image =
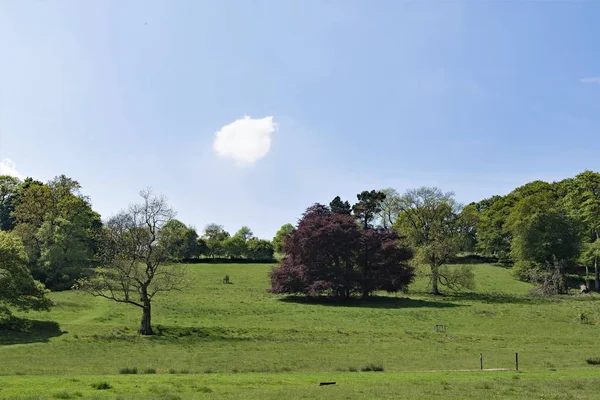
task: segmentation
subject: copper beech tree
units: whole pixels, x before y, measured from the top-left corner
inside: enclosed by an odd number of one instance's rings
[[[103,263],[91,278],[79,280],[75,287],[94,295],[118,302],[134,305],[142,309],[142,317],[138,333],[142,335],[153,335],[151,322],[151,302],[157,293],[181,289],[184,285],[185,279],[184,269],[177,265],[165,264],[169,254],[171,235],[162,235],[164,227],[174,218],[175,214],[163,197],[153,196],[150,190],[141,191],[142,202],[131,206],[108,221],[104,230],[101,254]]]
[[[377,290],[395,292],[405,289],[414,279],[414,268],[408,263],[412,256],[411,250],[400,245],[395,232],[378,229],[360,227],[355,216],[345,213],[334,212],[328,207],[318,203],[306,210],[293,233],[288,236],[284,244],[285,256],[280,265],[271,272],[271,293],[303,294],[311,296],[327,295],[338,298],[347,299],[359,293],[364,299]]]

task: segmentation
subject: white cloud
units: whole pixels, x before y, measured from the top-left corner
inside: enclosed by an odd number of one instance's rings
[[[246,116],[243,119],[239,119],[220,128],[216,135],[213,145],[213,149],[219,157],[233,159],[238,166],[246,166],[251,165],[268,154],[271,144],[271,135],[277,128],[272,116],[256,119]]]
[[[587,84],[600,84],[600,77],[589,77],[587,78],[583,78],[579,81],[582,83]]]
[[[23,180],[26,178],[16,169],[16,165],[12,160],[8,159],[5,159],[0,162],[0,175],[7,175],[15,177]]]

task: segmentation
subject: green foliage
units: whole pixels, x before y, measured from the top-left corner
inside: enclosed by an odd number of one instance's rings
[[[445,265],[439,266],[439,280],[442,285],[455,292],[466,290],[475,290],[475,276],[471,267],[466,265],[451,267]]]
[[[244,257],[247,251],[247,245],[245,240],[240,236],[235,235],[228,239],[223,242],[223,247],[224,253],[228,256],[232,258],[239,258]]]
[[[15,221],[14,231],[20,236],[25,246],[33,276],[52,290],[64,290],[70,288],[75,280],[85,275],[87,270],[93,265],[97,244],[97,237],[102,226],[100,216],[92,210],[88,199],[80,194],[80,185],[75,181],[62,175],[45,184],[29,180],[24,183],[15,200],[12,215]]]
[[[234,234],[234,237],[238,237],[242,239],[245,243],[246,242],[254,237],[253,233],[249,227],[245,226],[244,226]]]
[[[511,251],[511,257],[515,260],[529,260],[541,263],[547,263],[557,259],[561,261],[574,261],[579,255],[581,246],[580,233],[578,222],[563,209],[552,196],[547,193],[538,193],[524,198],[515,204],[506,222],[507,228],[512,232]]]
[[[348,201],[342,201],[340,197],[341,196],[336,196],[329,204],[330,208],[333,213],[350,215],[352,211],[352,207]]]
[[[512,271],[513,276],[518,279],[524,282],[530,282],[531,280],[533,271],[539,271],[543,268],[541,264],[535,261],[529,260],[519,260],[513,264]]]
[[[284,247],[285,241],[288,235],[292,233],[295,229],[293,225],[288,223],[283,225],[277,232],[275,236],[272,241],[275,252],[280,253],[280,254],[284,252]]]
[[[14,200],[20,188],[21,181],[13,176],[3,175],[0,178],[0,230],[8,231],[14,229],[14,219],[11,215],[14,208]]]
[[[594,365],[600,365],[600,357],[594,357],[586,359],[587,364]]]
[[[485,256],[494,256],[503,259],[507,259],[510,252],[511,233],[505,227],[505,223],[510,213],[514,201],[514,197],[510,196],[503,197],[499,196],[495,196],[475,204],[480,214],[480,220],[476,227],[477,231],[477,238],[476,249]]]
[[[400,206],[400,196],[396,190],[392,188],[387,188],[380,191],[386,196],[380,201],[380,212],[378,217],[379,221],[379,225],[386,229],[391,228],[398,217],[401,211]]]
[[[439,294],[438,284],[454,283],[458,286],[462,280],[455,281],[440,274],[440,267],[448,262],[460,251],[463,238],[459,215],[461,208],[455,201],[451,192],[445,194],[438,188],[423,187],[418,189],[408,190],[400,199],[401,212],[393,227],[400,236],[405,236],[408,242],[416,251],[416,261],[430,266],[430,280],[433,293]]]
[[[382,203],[386,197],[385,193],[380,191],[372,190],[370,191],[364,191],[357,195],[358,202],[351,208],[354,214],[361,222],[364,228],[368,228],[373,221],[382,210]]]
[[[207,248],[207,254],[211,257],[224,257],[227,253],[225,245],[226,240],[230,238],[230,234],[224,230],[223,226],[214,223],[210,223],[205,227],[203,237],[202,237],[206,244]]]
[[[165,248],[168,258],[174,261],[178,261],[195,258],[199,257],[205,249],[200,241],[195,229],[191,227],[188,227],[179,220],[173,219],[165,224],[165,225],[161,231],[160,240],[160,245]]]
[[[274,255],[274,247],[270,241],[261,239],[251,238],[247,243],[247,252],[246,257],[252,260],[272,260]]]
[[[131,367],[124,367],[126,368],[121,368],[119,371],[120,374],[137,374],[138,372],[138,371],[137,367],[129,368]]]
[[[38,310],[49,310],[51,304],[50,300],[46,297],[46,291],[43,285],[33,279],[27,267],[27,256],[23,244],[18,236],[9,232],[0,231],[0,319],[6,319],[12,316],[11,309],[16,309],[21,311]]]

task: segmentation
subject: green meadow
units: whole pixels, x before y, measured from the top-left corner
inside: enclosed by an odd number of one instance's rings
[[[158,334],[152,337],[139,337],[136,332],[141,314],[138,308],[72,291],[50,294],[55,304],[51,312],[32,312],[20,315],[33,321],[29,332],[20,333],[0,331],[0,399],[89,398],[157,398],[174,399],[203,398],[313,398],[323,396],[334,398],[430,398],[438,395],[448,398],[533,398],[566,399],[595,398],[600,378],[600,366],[588,365],[587,358],[600,357],[597,341],[600,321],[600,302],[597,295],[538,298],[528,296],[531,285],[515,280],[508,269],[492,265],[473,265],[478,287],[472,292],[433,296],[426,293],[426,281],[418,280],[407,293],[381,296],[366,302],[358,300],[346,303],[271,295],[267,292],[269,264],[182,265],[190,272],[189,288],[182,292],[170,292],[156,297],[153,307],[153,324]],[[318,387],[320,381],[336,381],[337,385]],[[478,371],[482,353],[484,368],[501,371]],[[519,373],[515,371],[515,352],[519,353]],[[434,325],[445,325],[445,332],[435,332]],[[232,284],[221,283],[227,273]]]

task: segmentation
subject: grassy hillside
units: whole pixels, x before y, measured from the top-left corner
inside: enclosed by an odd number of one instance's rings
[[[238,382],[268,387],[271,379],[288,382],[292,388],[306,380],[315,381],[321,376],[348,376],[353,381],[364,379],[365,391],[371,383],[375,390],[382,381],[406,380],[406,371],[479,369],[479,354],[484,353],[484,368],[514,368],[515,352],[519,352],[521,369],[525,373],[551,369],[576,371],[580,379],[592,379],[595,369],[584,360],[600,355],[597,345],[600,304],[598,297],[533,299],[526,296],[529,285],[514,280],[506,269],[489,265],[474,265],[478,286],[474,293],[435,297],[424,293],[426,282],[418,281],[407,294],[381,298],[365,303],[359,301],[343,304],[293,299],[267,294],[269,265],[230,265],[185,265],[191,272],[190,288],[182,293],[171,293],[156,298],[153,323],[160,335],[148,338],[138,337],[135,332],[142,313],[136,308],[73,292],[54,293],[51,297],[57,304],[50,313],[31,313],[26,316],[36,321],[32,333],[20,334],[0,332],[0,360],[11,360],[0,364],[0,379],[16,388],[33,391],[34,383],[47,384],[61,378],[75,390],[79,381],[83,396],[99,375],[117,375],[122,368],[155,369],[159,375],[139,377],[113,376],[105,380],[113,382],[180,382],[183,388],[189,378],[168,372],[203,374],[194,384],[216,385],[212,373],[224,387],[234,390]],[[385,373],[360,373],[342,372],[362,368],[368,364],[384,365]],[[440,378],[425,374],[423,382],[434,382],[437,391]],[[446,333],[434,333],[434,324],[446,324]],[[473,378],[463,373],[456,382],[457,387]],[[7,385],[0,392],[0,397],[14,394]],[[229,274],[232,284],[221,284],[224,274]],[[18,375],[48,375],[27,379]],[[589,323],[581,323],[581,314],[586,314]]]

